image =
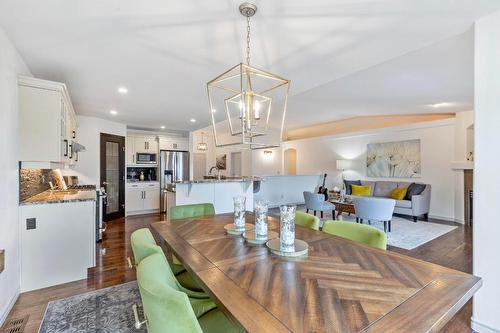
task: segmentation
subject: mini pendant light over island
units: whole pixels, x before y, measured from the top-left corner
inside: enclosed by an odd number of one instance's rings
[[[209,113],[212,121],[215,143],[216,147],[234,146],[239,148],[256,149],[266,149],[280,146],[285,118],[290,81],[279,76],[257,68],[250,65],[250,18],[257,12],[257,7],[250,3],[244,3],[239,6],[239,12],[247,18],[246,63],[239,63],[207,83],[207,90],[209,102]],[[214,112],[214,110],[224,110],[224,112]],[[222,118],[216,119],[217,114]]]

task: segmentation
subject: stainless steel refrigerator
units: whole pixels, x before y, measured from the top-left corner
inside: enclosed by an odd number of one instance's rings
[[[165,191],[168,184],[189,180],[189,152],[183,151],[165,151],[161,150],[160,153],[160,175],[161,195],[161,199],[160,203],[162,212],[165,211]]]

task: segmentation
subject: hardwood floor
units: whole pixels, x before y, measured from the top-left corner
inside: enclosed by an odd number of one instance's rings
[[[7,320],[11,318],[17,318],[30,315],[24,332],[37,333],[48,302],[55,300],[130,281],[135,280],[135,271],[128,268],[127,257],[132,257],[131,249],[129,243],[129,236],[136,229],[148,226],[152,222],[161,221],[164,217],[160,213],[119,219],[109,223],[104,239],[97,247],[97,266],[88,270],[88,279],[21,294]],[[471,227],[460,227],[414,250],[409,251],[397,248],[388,248],[390,250],[465,272],[472,273],[472,240]],[[470,301],[448,324],[442,331],[447,332],[471,332],[470,323],[472,308]],[[448,223],[440,221],[432,220],[436,223]]]

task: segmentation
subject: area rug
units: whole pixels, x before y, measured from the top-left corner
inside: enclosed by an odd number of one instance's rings
[[[392,231],[387,233],[388,235],[388,245],[408,250],[414,249],[457,228],[456,226],[422,221],[414,222],[411,220],[397,216],[393,216],[392,225]],[[344,221],[355,223],[355,216],[344,214],[342,217]],[[324,221],[333,219],[332,218],[331,212],[325,212],[324,216],[321,220],[321,226]],[[279,209],[273,207],[269,214],[279,218]],[[383,230],[383,223],[379,222],[372,222],[372,226]],[[304,205],[300,205],[297,210],[305,211]]]
[[[146,333],[145,326],[138,330],[134,328],[134,318],[132,310],[132,304],[141,304],[139,290],[136,281],[131,282],[74,296],[56,301],[49,302],[46,312],[38,333],[95,333]]]
[[[400,217],[394,216],[392,222],[392,231],[387,233],[388,237],[388,245],[408,250],[411,250],[420,246],[453,230],[457,228],[456,226],[420,221],[416,222],[410,221]],[[355,223],[355,217],[344,215],[342,220]],[[383,230],[383,222],[372,222],[372,226],[377,228]]]

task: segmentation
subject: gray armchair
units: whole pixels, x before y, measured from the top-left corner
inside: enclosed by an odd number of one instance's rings
[[[306,211],[308,214],[309,210],[313,210],[315,217],[316,215],[316,211],[320,211],[321,218],[323,218],[323,211],[332,211],[332,216],[335,217],[335,205],[325,200],[325,196],[322,194],[315,193],[307,191],[303,192],[306,207]]]
[[[356,214],[357,220],[358,218],[362,224],[365,219],[370,223],[370,221],[380,221],[384,223],[384,232],[387,232],[387,226],[390,233],[391,229],[391,222],[396,202],[394,199],[383,198],[367,197],[354,197],[354,206]]]

